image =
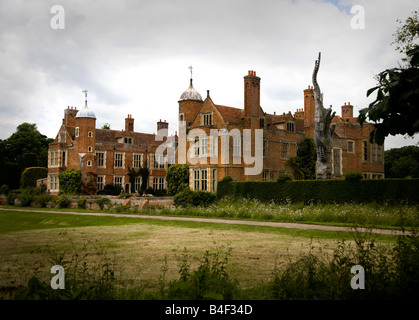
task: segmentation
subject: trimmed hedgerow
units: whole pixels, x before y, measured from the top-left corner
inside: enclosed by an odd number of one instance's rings
[[[38,179],[46,178],[47,176],[48,169],[44,167],[27,167],[23,172],[21,176],[20,185],[21,188],[36,187],[36,183]]]
[[[219,197],[230,196],[237,198],[243,197],[268,202],[273,201],[279,203],[283,202],[323,203],[352,203],[381,202],[396,202],[394,203],[406,202],[412,204],[419,202],[417,195],[419,194],[419,179],[385,179],[381,180],[361,180],[357,181],[351,180],[347,181],[343,180],[318,180],[290,181],[282,183],[267,181],[235,181],[227,182],[219,181],[217,189],[217,193]]]

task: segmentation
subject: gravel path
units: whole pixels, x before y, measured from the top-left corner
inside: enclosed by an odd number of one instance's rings
[[[0,208],[0,210],[31,212],[38,212],[66,214],[81,215],[106,216],[121,217],[143,219],[171,220],[174,221],[187,221],[211,223],[220,223],[227,224],[246,225],[263,226],[285,228],[312,230],[339,231],[344,231],[348,232],[355,230],[349,227],[332,226],[308,224],[298,223],[276,222],[253,221],[247,220],[233,220],[210,218],[189,217],[167,216],[142,215],[134,214],[101,213],[99,212],[83,212],[59,211],[35,209],[31,210],[27,209],[14,209]],[[380,229],[357,228],[357,231],[363,232],[368,231],[373,233],[382,234],[399,235],[409,233],[398,230]]]

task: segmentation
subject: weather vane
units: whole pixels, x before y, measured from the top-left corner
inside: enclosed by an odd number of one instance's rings
[[[85,93],[85,104],[87,107],[87,94],[88,90],[84,89],[86,90],[83,90],[81,91]]]
[[[190,66],[189,67],[191,75],[191,80],[192,78],[192,72],[193,68],[192,65]]]

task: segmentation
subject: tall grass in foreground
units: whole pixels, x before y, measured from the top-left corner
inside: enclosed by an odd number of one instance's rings
[[[355,233],[353,242],[337,241],[331,255],[326,253],[328,248],[309,246],[307,251],[292,260],[288,255],[279,258],[270,279],[260,279],[260,284],[245,290],[240,288],[240,281],[231,276],[229,265],[231,249],[222,247],[206,251],[197,264],[193,256],[188,254],[186,250],[178,262],[178,278],[169,281],[165,278],[168,269],[167,262],[162,266],[157,287],[146,291],[144,283],[136,283],[118,276],[118,266],[102,251],[90,252],[85,244],[82,248],[76,248],[68,258],[65,254],[48,252],[53,263],[66,266],[66,290],[52,290],[48,281],[42,281],[37,277],[32,277],[29,281],[28,286],[20,289],[13,295],[14,299],[142,299],[192,299],[196,300],[209,299],[215,300],[254,299],[307,299],[311,300],[320,299],[419,299],[419,238],[417,234],[400,236],[396,244],[392,245],[377,244],[369,233]],[[365,271],[365,289],[353,290],[350,284],[353,275],[350,271],[354,265],[361,265]],[[87,258],[91,255],[97,256],[93,263]]]
[[[371,226],[404,227],[413,227],[418,226],[419,218],[419,206],[413,206],[398,204],[397,205],[372,203],[364,204],[316,204],[306,205],[302,203],[292,204],[293,203],[278,204],[273,202],[269,203],[265,203],[255,200],[244,199],[238,200],[234,200],[230,198],[223,198],[215,203],[206,207],[169,208],[151,209],[148,213],[167,215],[177,215],[207,217],[213,217],[235,219],[246,219],[268,221],[297,222],[328,223],[338,223],[354,225]]]

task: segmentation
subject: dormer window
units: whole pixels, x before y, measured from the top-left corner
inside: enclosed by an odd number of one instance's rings
[[[124,143],[128,144],[132,144],[132,138],[130,137],[125,137],[124,139]]]
[[[65,143],[66,141],[66,133],[64,132],[60,132],[60,141],[61,143]]]
[[[295,132],[295,126],[293,122],[287,122],[287,131],[291,132]]]
[[[202,113],[201,116],[201,125],[208,126],[212,125],[212,112],[208,113]]]

